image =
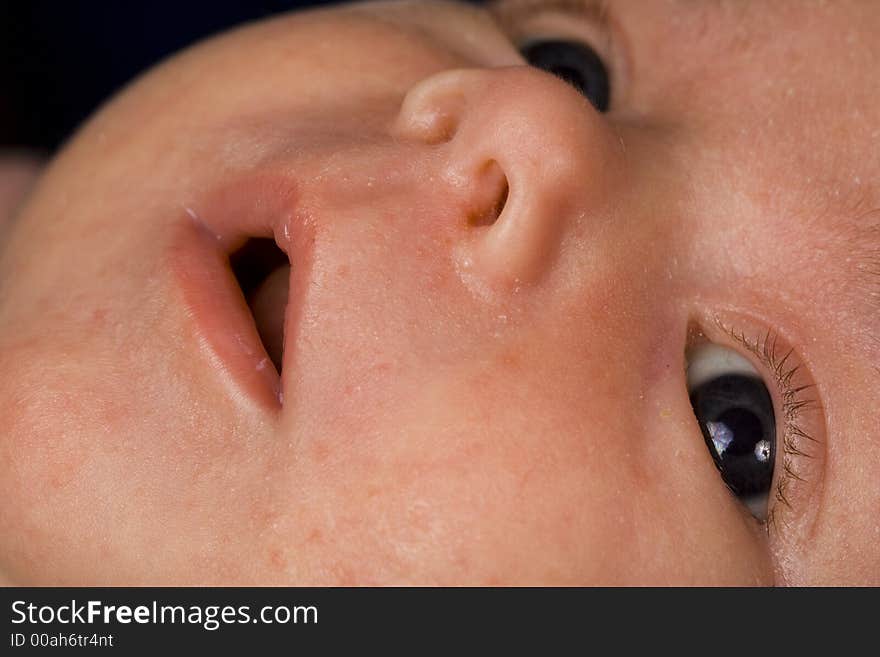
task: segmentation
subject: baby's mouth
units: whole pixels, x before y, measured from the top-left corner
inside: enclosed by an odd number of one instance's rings
[[[250,310],[265,350],[279,374],[282,370],[284,339],[284,323],[289,294],[289,281],[291,268],[288,257],[277,245],[274,240],[266,238],[255,238],[249,240],[238,250],[230,256],[230,265],[240,288]]]
[[[220,382],[227,385],[232,399],[249,399],[276,411],[284,405],[284,376],[290,368],[295,350],[290,347],[296,331],[298,303],[290,303],[290,296],[298,298],[304,293],[314,239],[311,224],[298,214],[297,184],[290,176],[261,173],[226,182],[189,206],[185,206],[177,221],[179,232],[172,243],[168,257],[193,330],[194,346],[206,356],[206,362]]]

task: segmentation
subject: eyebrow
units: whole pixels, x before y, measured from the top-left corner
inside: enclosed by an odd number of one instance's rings
[[[857,234],[854,238],[855,242],[853,251],[863,253],[863,257],[856,264],[856,275],[867,280],[869,290],[868,295],[870,304],[876,312],[880,313],[880,206],[865,213],[857,221],[866,221],[867,225],[856,227]],[[880,336],[874,338],[880,340]]]
[[[869,321],[869,334],[873,349],[874,368],[880,375],[880,221],[868,228],[867,238],[869,245],[867,259],[856,267],[863,270],[861,274],[868,279],[868,306],[873,309],[875,317],[873,324]],[[880,217],[880,207],[872,211]]]
[[[880,312],[880,197],[864,189],[855,189],[835,204],[836,208],[828,207],[816,216],[816,222],[830,224],[834,233],[839,239],[838,247],[848,266],[849,271],[842,272],[850,282],[860,288],[868,291],[868,303]]]
[[[857,313],[865,318],[867,339],[862,342],[867,346],[876,371],[880,374],[880,205],[870,205],[863,202],[867,199],[862,198],[859,211],[847,213],[831,226],[837,237],[835,245],[828,244],[844,263],[839,269],[841,285],[838,289],[844,294]]]

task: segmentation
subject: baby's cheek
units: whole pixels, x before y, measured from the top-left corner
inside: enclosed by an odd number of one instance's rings
[[[184,363],[168,366],[169,346],[133,336],[130,350],[108,350],[101,346],[109,337],[103,332],[87,336],[68,323],[69,342],[61,338],[9,341],[0,351],[0,360],[6,373],[0,385],[0,571],[16,582],[53,584],[195,582],[210,581],[201,562],[209,558],[215,571],[236,572],[237,559],[203,547],[212,543],[225,543],[231,556],[237,554],[234,525],[240,521],[240,500],[251,497],[245,485],[236,490],[229,470],[248,480],[251,471],[240,465],[246,440],[259,432],[240,419],[232,421],[222,413],[208,413],[211,396],[219,392]]]
[[[540,466],[511,468],[509,458],[501,459],[465,449],[460,463],[421,465],[408,461],[390,466],[385,473],[350,477],[344,486],[336,482],[323,482],[313,492],[314,505],[302,520],[305,533],[288,547],[267,551],[264,561],[271,563],[286,552],[284,563],[299,561],[305,583],[340,585],[399,583],[454,585],[589,585],[702,584],[751,585],[772,583],[765,561],[748,540],[722,527],[663,512],[653,515],[651,505],[616,503],[608,493],[627,481],[593,477],[593,484],[605,490],[584,490],[583,479],[592,476],[588,471],[574,472]]]
[[[4,232],[4,225],[11,220],[22,200],[34,183],[38,176],[42,167],[42,162],[33,156],[17,155],[4,155],[0,152],[0,236]]]
[[[493,378],[456,372],[444,386],[435,370],[433,381],[410,387],[420,392],[398,405],[398,414],[379,430],[360,436],[303,436],[297,442],[300,448],[293,481],[308,482],[307,503],[294,504],[298,517],[287,543],[260,558],[267,563],[282,553],[284,564],[297,563],[306,583],[333,584],[419,583],[424,584],[709,584],[748,585],[772,583],[772,571],[760,532],[755,532],[717,475],[698,434],[692,450],[659,450],[634,457],[648,439],[657,446],[677,444],[677,422],[658,423],[656,431],[643,441],[635,422],[627,421],[617,400],[597,398],[593,407],[560,406],[553,392],[525,385],[520,396],[510,386],[493,390]],[[494,382],[504,380],[497,371]]]
[[[82,418],[96,418],[110,410],[83,391],[82,380],[49,365],[31,347],[3,350],[4,379],[0,383],[0,424],[3,428],[0,444],[0,501],[2,567],[13,580],[26,582],[45,577],[45,581],[53,581],[59,560],[58,547],[69,550],[82,541],[87,527],[98,531],[104,522],[92,501],[94,496],[86,481],[97,474],[92,466],[96,447],[95,435],[81,434]]]

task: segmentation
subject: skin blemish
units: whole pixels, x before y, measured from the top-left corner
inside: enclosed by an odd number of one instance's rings
[[[286,569],[286,561],[281,550],[277,548],[272,548],[269,552],[269,561],[272,567],[279,571],[282,571]]]

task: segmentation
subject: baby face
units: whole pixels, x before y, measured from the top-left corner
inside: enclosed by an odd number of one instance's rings
[[[11,582],[74,584],[665,584],[880,583],[880,470],[878,305],[880,301],[880,88],[876,83],[880,10],[874,3],[502,1],[486,8],[443,2],[366,3],[293,15],[244,28],[188,50],[138,81],[95,116],[59,154],[4,233],[0,272],[0,571]]]

